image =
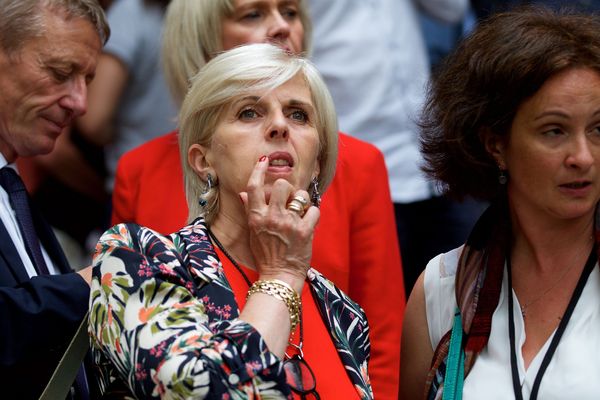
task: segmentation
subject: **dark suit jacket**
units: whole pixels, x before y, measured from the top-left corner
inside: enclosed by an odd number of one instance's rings
[[[65,257],[49,226],[45,223],[39,214],[33,210],[33,216],[39,237],[55,266],[60,271],[61,275],[29,277],[14,245],[4,225],[0,222],[0,398],[5,399],[38,399],[66,347],[73,336],[88,308],[89,288],[83,278],[71,270]]]

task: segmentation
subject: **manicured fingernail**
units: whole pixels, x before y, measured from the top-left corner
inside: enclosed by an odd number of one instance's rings
[[[259,158],[259,162],[263,162],[268,158],[266,157],[268,156],[264,155]]]
[[[244,202],[243,197],[240,195],[238,195],[240,200],[243,206]]]

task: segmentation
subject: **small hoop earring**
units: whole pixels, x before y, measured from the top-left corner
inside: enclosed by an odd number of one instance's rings
[[[506,185],[508,181],[508,177],[507,170],[503,169],[501,169],[499,170],[498,181],[500,185]]]
[[[311,184],[311,200],[312,204],[318,208],[320,207],[321,199],[321,195],[320,195],[318,187],[319,183],[318,179],[316,177],[312,179]]]
[[[207,174],[207,182],[204,189],[200,195],[199,201],[198,202],[201,207],[205,207],[208,203],[205,197],[211,190],[213,187],[213,182],[211,174],[209,174],[211,173]]]

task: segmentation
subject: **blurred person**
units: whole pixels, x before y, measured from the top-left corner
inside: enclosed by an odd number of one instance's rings
[[[368,326],[363,310],[310,265],[312,240],[319,217],[319,197],[333,178],[337,153],[337,124],[332,100],[316,69],[308,61],[271,44],[254,44],[227,51],[208,62],[194,79],[180,111],[180,148],[189,210],[189,224],[167,237],[135,224],[120,224],[108,230],[98,243],[91,294],[91,331],[102,356],[108,357],[121,378],[138,398],[292,398],[373,398],[367,372],[369,353]]]
[[[436,68],[455,47],[460,39],[464,36],[464,32],[470,25],[472,14],[472,10],[468,10],[470,11],[460,20],[456,22],[445,22],[431,16],[424,11],[419,11],[419,24],[423,33],[424,40],[427,50],[427,54],[430,66],[430,70],[434,73]]]
[[[389,185],[394,206],[402,259],[405,289],[407,294],[428,261],[439,252],[448,250],[462,243],[481,210],[481,206],[471,200],[459,203],[440,195],[434,182],[428,181],[420,169],[422,159],[419,153],[417,121],[424,99],[430,66],[416,10],[417,6],[428,14],[448,23],[461,21],[468,9],[468,0],[378,0],[357,2],[353,0],[309,0],[314,26],[315,45],[312,58],[330,89],[335,102],[341,129],[349,134],[374,145],[383,152],[389,176]]]
[[[539,7],[498,14],[478,26],[451,56],[433,82],[424,114],[422,143],[428,174],[445,183],[449,193],[458,196],[469,195],[490,201],[490,206],[475,225],[465,245],[432,259],[410,295],[403,332],[401,390],[404,398],[524,399],[596,399],[600,364],[596,358],[584,356],[600,345],[600,314],[596,311],[600,296],[598,261],[600,177],[600,20],[595,16],[553,12]]]
[[[400,258],[385,166],[382,155],[374,146],[339,133],[339,155],[335,176],[321,203],[321,219],[315,231],[311,263],[364,308],[368,316],[371,329],[372,348],[369,370],[375,396],[392,399],[397,395],[401,323],[404,307],[404,294]],[[175,0],[168,7],[164,25],[163,59],[166,80],[177,103],[181,103],[188,89],[190,80],[209,59],[223,50],[245,43],[272,42],[294,53],[310,52],[311,25],[304,1],[280,1],[257,2],[253,0],[223,1],[210,0],[202,2]],[[182,172],[175,131],[147,143],[125,155],[119,162],[113,199],[113,223],[135,222],[164,233],[173,232],[185,223],[188,211],[184,193]]]
[[[600,0],[511,0],[471,0],[473,9],[477,18],[484,19],[494,13],[498,12],[507,11],[518,6],[529,5],[538,5],[552,8],[556,10],[565,9],[576,10],[580,12],[590,13],[600,11]]]
[[[103,11],[95,0],[4,0],[0,9],[0,130],[0,238],[0,347],[0,377],[3,398],[38,399],[49,380],[62,355],[87,311],[91,266],[76,273],[71,270],[50,228],[31,203],[14,163],[20,158],[51,153],[58,136],[78,117],[86,112],[87,85],[94,77],[97,60],[103,44],[108,39],[109,31]],[[80,368],[72,393],[74,398],[88,399],[90,394],[85,371]]]
[[[105,147],[105,160],[108,178],[106,187],[109,193],[112,191],[117,162],[124,153],[175,127],[176,108],[169,96],[160,64],[160,45],[164,11],[170,0],[113,0],[107,13],[112,32],[98,63],[96,78],[89,91],[89,112],[78,120],[77,125],[81,132],[91,143]]]

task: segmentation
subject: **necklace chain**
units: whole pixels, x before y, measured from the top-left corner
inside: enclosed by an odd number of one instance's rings
[[[534,304],[540,300],[559,284],[568,274],[575,264],[573,262],[563,273],[558,280],[557,280],[549,287],[545,290],[538,296],[532,300],[524,304],[520,304],[520,308],[522,316],[524,317],[526,316],[528,307]]]
[[[559,283],[562,282],[569,272],[572,270],[575,263],[571,263],[569,267],[563,272],[559,279],[554,282],[551,286],[544,290],[541,294],[530,301],[521,305],[519,304],[522,316],[525,318],[528,308],[543,298],[553,289],[558,286]],[[593,240],[593,236],[589,235],[589,240]],[[562,317],[557,318],[560,320]]]
[[[228,252],[221,243],[216,237],[209,227],[208,229],[207,227],[207,231],[209,235],[209,236],[212,240],[228,259],[233,265],[240,273],[247,284],[250,287],[252,284],[250,280],[246,274],[239,265]]]
[[[249,287],[253,285],[247,275],[235,260],[216,237],[212,231],[208,226],[207,231],[210,238],[223,253],[236,269],[238,270]],[[303,321],[302,314],[300,314],[299,329],[299,344],[297,345],[291,342],[291,336],[290,339],[290,344],[294,347],[298,349],[302,355],[303,339]]]

